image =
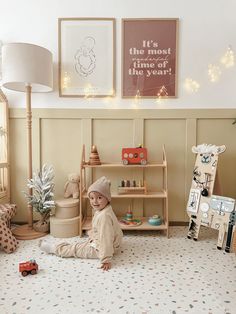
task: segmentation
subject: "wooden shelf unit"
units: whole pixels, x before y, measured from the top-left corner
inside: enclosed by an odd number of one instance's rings
[[[81,162],[80,173],[80,217],[82,217],[80,225],[80,236],[82,236],[83,230],[89,230],[91,227],[91,217],[87,217],[87,209],[83,207],[84,202],[88,199],[87,192],[88,187],[86,183],[86,169],[99,168],[141,168],[145,170],[145,168],[162,168],[162,178],[163,176],[162,190],[156,191],[149,191],[147,189],[146,193],[125,193],[121,194],[117,193],[112,193],[112,198],[117,199],[162,199],[163,201],[162,216],[163,222],[161,225],[157,226],[150,225],[148,222],[148,217],[135,217],[136,219],[140,219],[142,222],[142,224],[137,226],[128,226],[120,224],[123,230],[165,230],[168,238],[169,236],[169,228],[168,205],[168,199],[167,176],[167,163],[166,156],[165,147],[163,146],[162,162],[148,163],[145,165],[123,165],[123,163],[103,163],[100,165],[92,165],[88,164],[85,160],[85,145],[83,145]],[[118,217],[119,220],[123,217]],[[134,211],[134,217],[135,215],[135,208]]]

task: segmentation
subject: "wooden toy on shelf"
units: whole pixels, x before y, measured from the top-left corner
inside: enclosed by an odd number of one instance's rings
[[[138,226],[142,224],[142,221],[139,219],[134,219],[133,217],[133,213],[131,209],[131,206],[129,206],[128,210],[125,216],[121,219],[120,220],[121,225],[130,226],[128,227],[133,227]]]
[[[158,226],[162,224],[162,220],[160,216],[158,215],[154,215],[151,217],[149,217],[148,222],[149,224],[154,226]]]
[[[139,194],[139,193],[143,194],[147,194],[147,193],[146,181],[145,180],[143,186],[141,182],[141,180],[138,185],[137,187],[136,182],[134,179],[132,185],[130,185],[130,181],[128,180],[122,180],[121,182],[121,186],[118,187],[118,194]],[[123,183],[124,181],[124,185]]]
[[[35,275],[38,271],[38,265],[34,259],[30,259],[29,261],[24,262],[20,262],[19,265],[19,273],[20,271],[23,277],[24,275],[24,277],[28,275],[29,274]]]
[[[136,148],[123,148],[122,151],[122,161],[124,165],[133,164],[137,164],[146,165],[147,163],[147,150],[146,148],[138,147]]]
[[[89,160],[88,164],[91,165],[101,165],[101,163],[97,149],[98,148],[94,145],[93,144],[91,151]]]
[[[131,207],[130,205],[126,214],[126,220],[131,221],[133,218],[133,214],[131,208]]]
[[[106,172],[107,177],[109,171],[116,174],[119,181],[121,180],[120,176],[125,170],[135,169],[135,175],[138,179],[135,183],[131,180],[121,181],[121,187],[116,191],[113,190],[111,196],[112,200],[131,200],[135,203],[143,203],[144,200],[149,199],[156,202],[160,201],[162,214],[162,225],[150,225],[148,222],[148,218],[145,212],[145,208],[138,208],[139,214],[135,216],[135,208],[133,211],[135,217],[131,226],[126,218],[125,221],[122,214],[119,215],[118,220],[124,220],[124,223],[120,226],[125,230],[135,229],[140,230],[162,230],[166,231],[167,238],[169,235],[169,226],[168,203],[167,172],[167,163],[165,149],[163,145],[162,152],[162,160],[159,162],[149,162],[145,164],[138,163],[136,164],[129,164],[125,165],[121,162],[113,163],[103,162],[99,165],[91,164],[85,160],[85,146],[83,144],[81,161],[80,180],[80,223],[79,221],[80,230],[79,234],[82,236],[83,231],[91,229],[91,223],[92,217],[88,215],[88,200],[87,191],[88,187],[91,182],[86,181],[89,177],[95,179],[97,173]],[[149,191],[143,179],[148,180],[150,173],[156,175],[157,173],[161,175],[163,179],[160,187],[158,187],[158,182],[153,189]],[[113,208],[115,213],[117,211]],[[113,188],[114,184],[111,185]]]
[[[136,219],[128,220],[125,218],[120,219],[119,221],[122,226],[131,227],[136,227],[141,225],[142,223],[143,222],[139,219]]]

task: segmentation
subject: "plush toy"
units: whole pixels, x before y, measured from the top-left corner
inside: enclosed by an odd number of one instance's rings
[[[79,175],[76,173],[72,173],[68,175],[68,180],[65,185],[64,188],[64,197],[67,198],[71,197],[71,195],[74,199],[79,198],[79,180],[80,182]]]

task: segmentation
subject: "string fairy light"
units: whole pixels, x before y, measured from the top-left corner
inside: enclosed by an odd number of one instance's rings
[[[227,50],[223,56],[220,61],[221,61],[221,62],[226,68],[233,67],[235,64],[235,58],[234,53],[230,46],[227,49]]]
[[[157,94],[157,97],[155,102],[159,104],[162,103],[165,98],[168,98],[168,93],[166,87],[163,85],[160,89]]]
[[[140,97],[141,99],[140,94],[140,90],[138,89],[134,98],[134,101],[136,104],[140,102]]]
[[[71,80],[69,74],[68,76],[68,72],[65,72],[63,77],[62,80],[62,85],[63,89],[67,89],[69,87]]]
[[[211,64],[209,64],[208,67],[208,75],[209,79],[211,82],[215,82],[218,81],[221,75],[221,70],[219,66]]]
[[[84,98],[87,98],[85,99],[89,98],[89,99],[93,97],[94,97],[94,95],[96,91],[96,90],[91,84],[87,84],[84,88]]]
[[[199,88],[200,88],[200,84],[196,81],[190,78],[186,78],[184,82],[184,89],[189,93],[194,93],[198,92]]]
[[[168,96],[168,93],[166,87],[163,85],[160,89],[158,93],[157,92],[157,97],[160,98]]]

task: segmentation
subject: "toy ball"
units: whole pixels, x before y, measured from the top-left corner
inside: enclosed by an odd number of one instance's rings
[[[149,217],[148,222],[149,224],[154,226],[158,226],[162,224],[162,220],[160,216],[159,215],[155,215],[151,217]]]

